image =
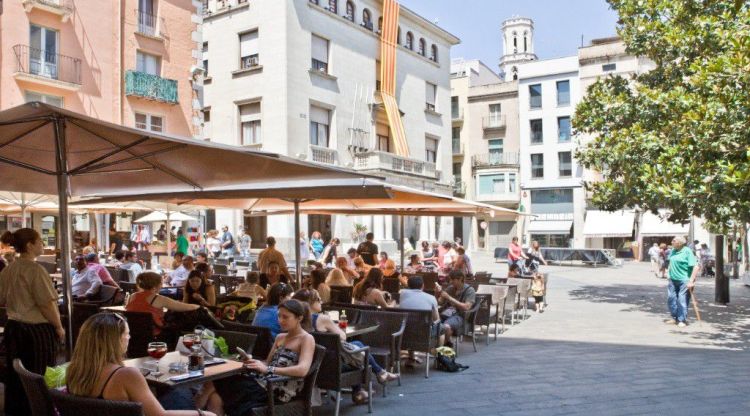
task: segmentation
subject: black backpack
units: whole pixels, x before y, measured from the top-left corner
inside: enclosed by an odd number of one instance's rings
[[[469,368],[469,366],[461,365],[455,361],[455,357],[451,356],[451,357],[441,354],[437,354],[436,359],[436,365],[438,370],[449,372],[457,372],[465,370]]]

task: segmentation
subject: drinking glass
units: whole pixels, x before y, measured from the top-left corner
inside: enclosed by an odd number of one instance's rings
[[[160,371],[159,365],[159,361],[167,352],[167,344],[163,342],[152,342],[148,344],[147,351],[150,357],[154,358],[156,366],[156,371],[152,372],[152,375],[157,378],[163,374]]]

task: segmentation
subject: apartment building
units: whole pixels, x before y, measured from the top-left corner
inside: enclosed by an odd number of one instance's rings
[[[518,90],[518,81],[506,82],[479,60],[454,60],[451,73],[452,140],[454,195],[468,199],[512,209],[518,209],[520,201]],[[458,218],[454,220],[454,234],[462,237],[472,249],[492,249],[499,246],[507,246],[511,238],[519,234],[520,228],[516,221],[496,221],[489,217],[479,218]]]
[[[450,48],[459,42],[456,37],[404,7],[400,11],[396,76],[396,96],[408,143],[409,156],[397,155],[380,93],[380,38],[382,0],[337,1],[209,0],[203,2],[202,50],[206,75],[203,92],[203,137],[208,140],[285,154],[317,163],[337,165],[384,177],[390,182],[447,194],[451,192],[450,95]],[[327,237],[335,236],[349,242],[356,223],[376,233],[376,240],[395,249],[398,221],[390,216],[327,216],[311,215],[302,219],[302,231],[320,231]],[[233,229],[243,224],[249,227],[255,246],[261,247],[266,235],[274,235],[287,250],[291,250],[292,220],[286,216],[244,218],[242,212],[223,210],[216,213],[216,225],[227,224]],[[452,219],[408,218],[405,235],[414,239],[452,238]]]
[[[152,131],[194,137],[200,130],[199,106],[196,100],[194,74],[199,72],[199,44],[194,39],[197,32],[197,2],[190,0],[132,0],[110,1],[84,0],[21,0],[4,2],[0,21],[2,60],[0,67],[0,108],[8,108],[30,101],[41,101],[107,121]]]

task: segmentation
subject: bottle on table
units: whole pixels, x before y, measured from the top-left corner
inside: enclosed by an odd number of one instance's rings
[[[339,321],[338,324],[341,329],[346,329],[348,326],[348,318],[347,318],[345,310],[342,310],[339,317]]]

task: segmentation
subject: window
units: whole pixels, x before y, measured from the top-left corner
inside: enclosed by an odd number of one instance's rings
[[[36,25],[30,25],[29,66],[29,73],[53,79],[58,79],[58,44],[57,31]]]
[[[413,50],[413,47],[414,37],[412,33],[413,32],[407,32],[406,37],[406,42],[405,47],[410,50]]]
[[[376,133],[377,143],[376,141],[377,150],[384,152],[390,152],[390,141],[389,132],[390,134],[389,126],[386,124],[378,123],[376,126]]]
[[[329,0],[328,4],[328,10],[333,13],[336,14],[337,14],[337,0]]]
[[[438,139],[427,137],[425,140],[425,147],[426,151],[425,156],[425,161],[435,163],[437,159]]]
[[[317,146],[325,147],[329,147],[330,127],[330,110],[316,106],[310,106],[310,144]]]
[[[208,42],[203,42],[202,49],[203,68],[205,73],[205,76],[208,77],[208,70],[209,66],[208,55]]]
[[[316,71],[328,73],[328,64],[329,44],[328,40],[312,34],[312,64],[311,68]]]
[[[528,50],[528,33],[526,32],[524,32],[524,40],[523,38],[524,44],[524,52],[527,52]]]
[[[516,193],[516,174],[514,173],[509,173],[508,176],[508,192],[511,193]]]
[[[243,145],[256,145],[262,143],[261,114],[261,102],[255,102],[242,105],[239,106],[241,135],[240,144]]]
[[[570,82],[566,80],[567,81],[559,81],[556,83],[557,87],[557,106],[565,106],[570,105]]]
[[[558,117],[557,121],[558,123],[558,138],[559,142],[569,142],[571,138],[571,121],[569,116],[564,117]]]
[[[25,100],[28,104],[28,102],[36,101],[51,105],[58,107],[63,108],[63,98],[56,96],[43,94],[30,91],[25,91]]]
[[[155,26],[156,28],[156,19],[153,4],[153,0],[139,0],[138,19],[138,32],[141,33],[152,36],[156,36]]]
[[[544,178],[544,161],[543,154],[531,154],[531,178]]]
[[[139,129],[146,130],[154,132],[163,132],[163,117],[142,113],[135,113],[135,127]]]
[[[201,110],[203,115],[203,139],[207,141],[210,141],[211,132],[210,123],[211,120],[210,115],[210,108],[205,108]]]
[[[431,47],[431,51],[430,60],[435,61],[433,62],[438,62],[438,50],[437,46],[433,44]]]
[[[378,23],[377,32],[378,34],[382,34],[383,26],[383,18],[382,16],[378,18]]]
[[[517,53],[518,41],[517,31],[516,33],[515,30],[512,34],[513,38],[513,43],[514,53]]]
[[[136,71],[158,76],[160,76],[160,70],[161,58],[158,56],[149,54],[139,51],[137,51]]]
[[[460,132],[461,128],[459,127],[452,127],[452,153],[455,154],[461,154]]]
[[[492,165],[501,164],[504,147],[504,139],[490,139],[488,141],[489,163]]]
[[[460,139],[460,132],[461,128],[459,127],[452,127],[452,138],[455,139]]]
[[[363,11],[362,18],[362,26],[371,31],[373,30],[372,17],[371,13],[368,9],[364,9]]]
[[[604,72],[608,72],[615,71],[616,69],[616,63],[609,63],[611,64],[606,64],[602,65],[602,71]]]
[[[401,28],[399,25],[397,32],[397,45],[401,45],[402,43]]]
[[[559,177],[572,177],[572,168],[571,151],[565,152],[558,152],[558,157]]]
[[[258,40],[258,31],[255,30],[250,32],[244,33],[239,35],[240,41],[240,69],[248,69],[259,65]]]
[[[426,110],[431,111],[436,111],[436,104],[435,106],[436,101],[437,87],[436,85],[428,82],[426,82]]]
[[[484,175],[480,175],[478,178],[478,194],[483,195],[492,195],[505,194],[507,193],[506,186],[506,173],[496,173],[498,174]]]
[[[502,125],[501,104],[489,104],[489,119],[487,125],[493,127]]]
[[[531,208],[530,212],[537,214],[553,214],[574,213],[573,194],[573,188],[560,188],[556,189],[530,190],[531,204]]]
[[[347,1],[346,6],[346,11],[345,18],[353,22],[354,21],[355,11],[354,3],[351,1]]]
[[[543,123],[541,119],[537,119],[533,120],[530,120],[530,126],[531,136],[530,138],[531,144],[539,144],[543,143]]]
[[[535,84],[529,86],[530,101],[529,104],[531,109],[538,109],[542,107],[542,88],[541,84]]]
[[[420,38],[419,43],[419,47],[418,52],[421,56],[425,56],[426,54],[426,42],[424,38]]]
[[[458,97],[456,96],[452,96],[451,99],[451,110],[452,118],[454,119],[458,119],[460,114],[459,108]]]

